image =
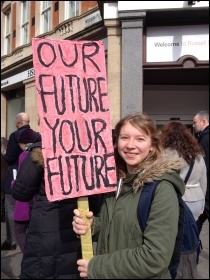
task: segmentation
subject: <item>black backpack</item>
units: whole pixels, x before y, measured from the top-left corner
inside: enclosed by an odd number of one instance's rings
[[[201,245],[200,244],[199,235],[196,222],[191,211],[187,205],[182,198],[180,194],[177,193],[179,204],[180,211],[179,215],[178,230],[174,249],[171,261],[170,262],[169,269],[172,279],[175,279],[180,260],[182,254],[195,254],[196,258],[196,263],[198,264],[200,249]],[[147,184],[143,187],[140,197],[137,209],[137,214],[140,227],[143,233],[147,225],[147,221],[155,191],[157,186],[160,181],[157,180]]]

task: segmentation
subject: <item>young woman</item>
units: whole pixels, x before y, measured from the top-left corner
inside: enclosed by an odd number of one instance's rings
[[[91,224],[92,226],[93,234],[98,233],[96,255],[90,260],[78,260],[78,268],[81,277],[87,277],[91,279],[147,279],[151,278],[164,279],[171,279],[170,273],[168,268],[173,251],[178,228],[179,210],[179,205],[176,191],[183,195],[184,191],[184,184],[178,173],[184,164],[183,160],[175,153],[163,152],[157,130],[153,121],[150,117],[144,114],[137,114],[128,116],[119,121],[115,128],[115,132],[116,140],[115,145],[116,165],[119,179],[122,179],[121,190],[117,198],[113,193],[106,194],[99,217],[93,217],[93,212],[88,212],[87,216],[90,222],[86,223],[78,209],[74,209],[74,214],[73,229],[78,235],[85,234]],[[147,226],[143,234],[140,228],[137,216],[137,208],[140,196],[145,184],[157,179],[160,180],[155,193],[147,223]]]
[[[206,167],[202,152],[200,147],[195,137],[191,133],[185,125],[179,122],[170,122],[162,128],[161,138],[163,143],[164,148],[168,148],[176,150],[181,158],[183,158],[186,162],[186,166],[181,170],[180,177],[184,180],[189,169],[191,164],[194,164],[189,178],[186,184],[185,192],[182,198],[186,203],[190,209],[196,221],[198,220],[198,218],[203,212],[205,204],[205,197],[207,186],[207,174]]]

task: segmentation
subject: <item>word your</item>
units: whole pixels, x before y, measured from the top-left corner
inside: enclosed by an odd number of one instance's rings
[[[107,129],[107,125],[105,121],[101,119],[91,119],[90,122],[84,120],[84,125],[81,124],[81,119],[80,122],[76,120],[75,121],[65,120],[60,121],[58,118],[55,120],[55,124],[52,126],[45,117],[44,120],[51,131],[52,135],[52,140],[53,152],[56,153],[56,144],[60,143],[60,146],[65,153],[68,154],[72,153],[75,149],[75,148],[81,152],[89,152],[94,146],[94,153],[103,152],[107,152],[104,136],[101,133]],[[81,140],[85,141],[87,143],[87,147],[81,144]],[[65,139],[64,135],[68,135],[68,143]]]

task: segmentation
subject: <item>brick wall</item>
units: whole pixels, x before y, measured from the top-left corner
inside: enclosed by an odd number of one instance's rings
[[[81,1],[81,14],[82,14],[86,12],[92,8],[96,7],[97,5],[98,7],[97,1]]]
[[[12,24],[11,39],[11,53],[16,47],[16,3],[13,3],[11,6],[11,18]]]
[[[52,1],[52,29],[54,29],[59,23],[59,1]]]
[[[30,13],[29,20],[30,36],[30,43],[32,39],[33,38],[35,37],[35,2],[37,1],[31,1],[30,4]]]

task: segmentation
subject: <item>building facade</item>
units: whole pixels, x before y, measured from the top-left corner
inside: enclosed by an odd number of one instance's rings
[[[104,23],[107,28],[108,48],[108,80],[109,94],[115,91],[116,99],[121,101],[120,102],[116,116],[112,113],[115,122],[119,115],[123,116],[129,113],[143,111],[153,116],[159,126],[161,126],[171,120],[179,120],[185,124],[192,128],[192,119],[197,110],[209,110],[209,5],[209,1],[165,1],[161,2],[151,1],[131,1],[127,2],[121,1],[105,1],[103,7]],[[110,40],[112,36],[114,25],[116,29],[114,38]],[[119,75],[116,75],[117,72],[112,67],[118,67]],[[118,50],[112,46],[118,46]]]
[[[2,1],[1,12],[2,29],[1,36],[1,70],[1,136],[8,136],[14,129],[14,119],[16,114],[21,111],[26,111],[30,114],[32,128],[38,130],[37,119],[38,114],[37,109],[36,93],[32,57],[31,38],[36,37],[50,39],[79,40],[103,40],[105,44],[107,69],[108,91],[110,102],[110,109],[113,127],[123,115],[135,112],[145,112],[153,116],[159,126],[171,120],[179,120],[191,127],[193,115],[199,110],[209,110],[209,1],[203,1],[112,1]]]
[[[1,24],[2,28],[1,37],[1,135],[8,138],[11,132],[15,130],[15,117],[19,112],[24,111],[29,114],[31,127],[36,130],[39,130],[38,123],[37,98],[35,84],[34,71],[32,57],[32,47],[31,42],[34,37],[50,39],[77,40],[106,40],[106,33],[100,13],[97,1],[1,1]]]

